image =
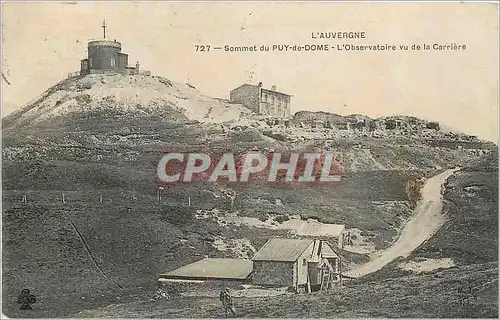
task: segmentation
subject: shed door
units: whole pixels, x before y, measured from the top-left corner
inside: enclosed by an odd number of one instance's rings
[[[321,278],[320,280],[321,275],[320,270],[318,267],[318,263],[308,263],[308,274],[311,285],[317,285],[321,283]]]

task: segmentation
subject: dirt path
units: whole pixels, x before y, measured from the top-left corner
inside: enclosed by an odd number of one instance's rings
[[[442,214],[442,202],[441,187],[448,177],[452,175],[457,169],[449,169],[442,173],[428,179],[422,189],[422,198],[418,203],[413,216],[404,227],[399,238],[393,245],[386,249],[377,252],[372,255],[371,261],[357,267],[344,274],[351,277],[360,277],[374,272],[380,269],[398,257],[406,257],[421,244],[435,233],[445,222],[445,218]]]

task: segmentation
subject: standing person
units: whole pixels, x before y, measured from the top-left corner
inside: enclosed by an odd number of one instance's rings
[[[224,308],[226,319],[228,316],[230,312],[232,316],[235,316],[235,309],[234,307],[232,298],[230,294],[229,288],[225,288],[225,290],[221,291],[220,295],[220,299]]]

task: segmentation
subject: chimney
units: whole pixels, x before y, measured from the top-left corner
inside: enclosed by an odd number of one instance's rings
[[[262,85],[262,82],[259,82],[258,85],[258,87],[262,87],[263,83]]]
[[[276,85],[273,85],[271,89],[272,91],[276,91]]]

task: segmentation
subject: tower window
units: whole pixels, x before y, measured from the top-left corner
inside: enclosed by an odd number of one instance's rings
[[[115,58],[111,58],[111,65],[113,68],[116,64],[116,62]]]
[[[89,58],[89,66],[92,67],[92,58]]]

